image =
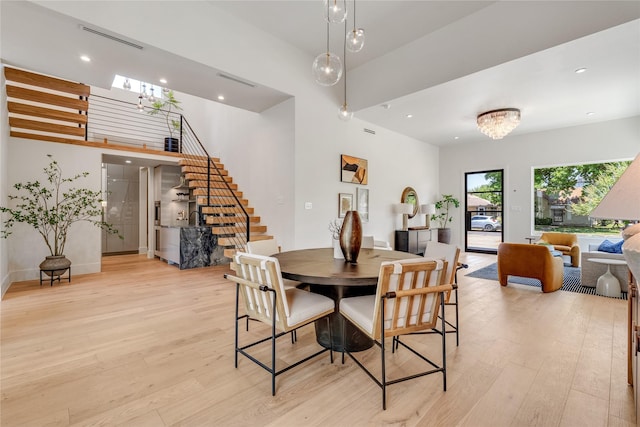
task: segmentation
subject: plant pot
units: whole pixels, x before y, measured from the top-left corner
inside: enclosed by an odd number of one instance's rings
[[[164,151],[171,152],[179,152],[179,140],[178,138],[166,137],[164,140]]]
[[[357,211],[348,211],[345,216],[340,235],[340,246],[346,262],[357,264],[357,260],[361,246],[362,238],[362,227],[360,217]]]
[[[451,239],[451,229],[449,228],[438,228],[438,242],[443,243],[449,244]]]
[[[44,261],[39,265],[40,270],[44,272],[48,276],[53,277],[60,276],[69,269],[71,265],[71,261],[66,258],[64,254],[59,256],[46,256]]]

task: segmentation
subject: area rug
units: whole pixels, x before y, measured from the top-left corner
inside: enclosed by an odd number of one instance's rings
[[[561,290],[566,291],[594,295],[596,295],[595,288],[581,286],[580,279],[580,267],[565,266],[563,284]],[[497,266],[497,262],[490,265],[464,275],[469,277],[486,279],[498,281]],[[541,282],[537,279],[509,275],[508,278],[508,282],[537,287],[541,288]],[[627,299],[627,293],[623,292],[621,295],[620,299]]]

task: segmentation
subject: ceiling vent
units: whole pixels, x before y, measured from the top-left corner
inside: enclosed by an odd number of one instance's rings
[[[143,46],[137,44],[120,38],[114,36],[83,25],[79,26],[83,30],[96,35],[121,43],[137,49],[142,50]]]
[[[363,128],[364,132],[369,133],[374,135],[376,134],[375,130],[367,129],[369,128],[364,128],[364,130]]]
[[[256,87],[256,85],[252,83],[239,79],[239,78],[222,73],[217,73],[217,76],[245,85],[254,88]]]

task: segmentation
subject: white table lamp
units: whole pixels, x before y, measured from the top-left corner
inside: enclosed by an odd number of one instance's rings
[[[420,212],[424,214],[425,214],[425,226],[430,229],[430,221],[431,215],[436,213],[436,211],[435,204],[422,204],[424,205],[420,205]]]
[[[394,205],[394,213],[403,215],[403,226],[402,230],[408,230],[408,215],[413,213],[414,209],[414,205],[409,203],[399,203]]]

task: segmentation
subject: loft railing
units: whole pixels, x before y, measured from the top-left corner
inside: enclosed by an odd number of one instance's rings
[[[86,126],[86,140],[102,141],[114,144],[159,150],[172,149],[182,154],[183,158],[194,162],[206,176],[205,182],[197,182],[194,191],[197,202],[199,224],[207,224],[207,217],[217,217],[214,227],[222,230],[218,235],[235,248],[244,248],[250,237],[250,218],[243,204],[229,183],[228,175],[209,154],[184,116],[174,112],[169,112],[169,119],[180,122],[179,130],[173,130],[173,136],[178,142],[177,148],[165,143],[165,138],[169,138],[170,134],[165,117],[161,115],[151,115],[138,110],[136,103],[117,100],[92,94],[89,99],[88,122]],[[234,224],[245,224],[240,227]]]

